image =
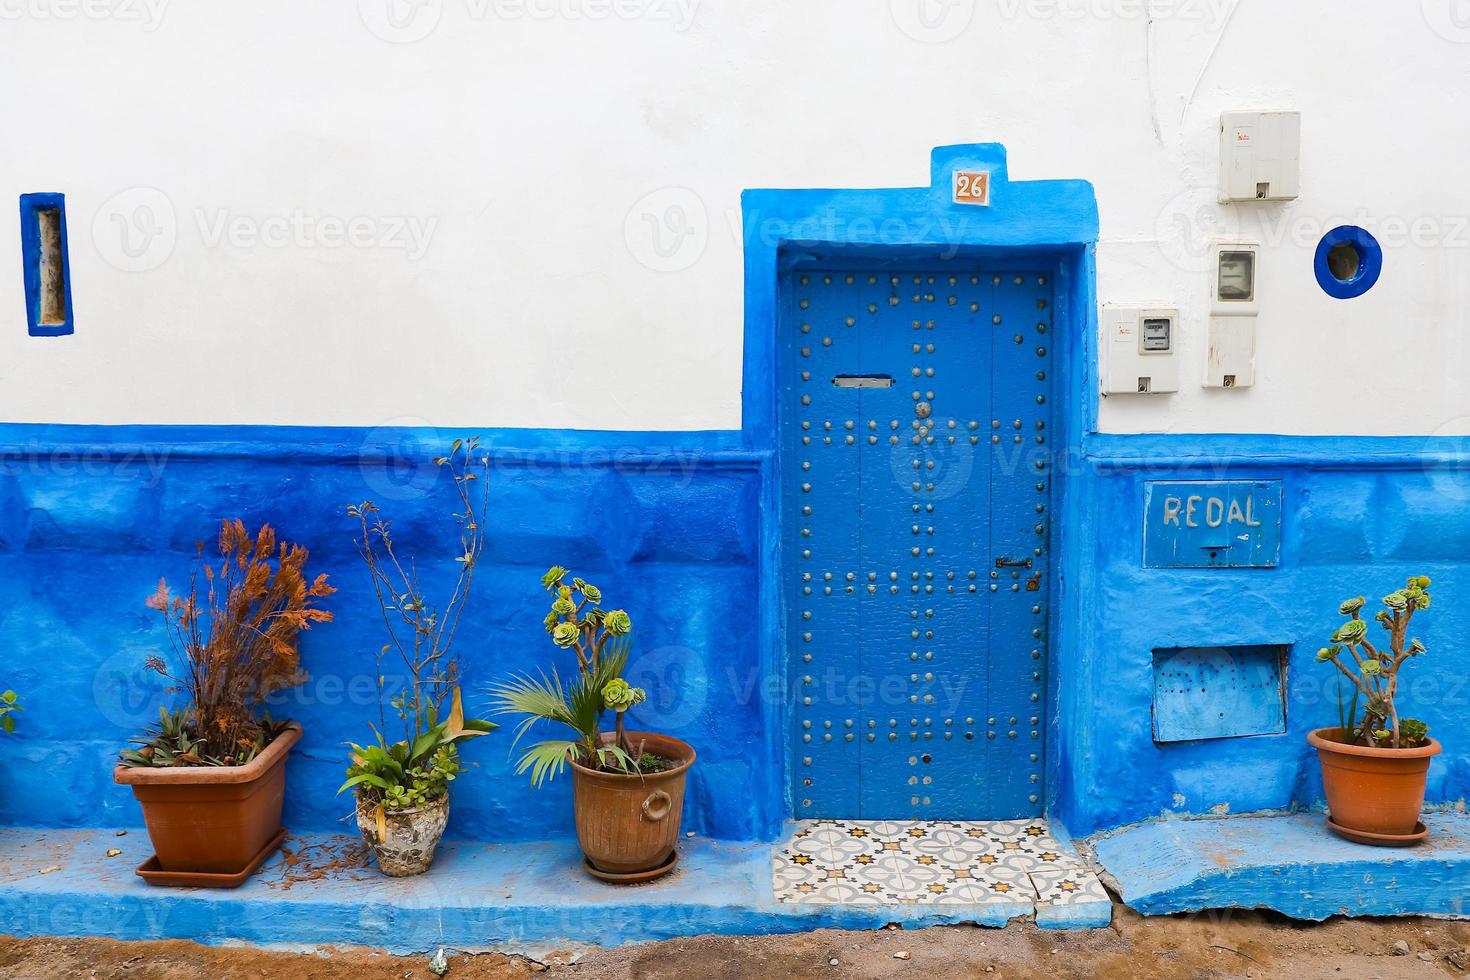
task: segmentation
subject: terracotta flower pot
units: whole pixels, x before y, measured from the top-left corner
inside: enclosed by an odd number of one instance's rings
[[[575,819],[580,844],[593,872],[604,878],[636,876],[636,880],[650,880],[672,869],[675,846],[679,837],[686,775],[697,755],[691,746],[680,740],[652,733],[626,732],[628,739],[635,748],[642,742],[645,750],[675,763],[669,771],[639,775],[614,774],[595,771],[572,761]],[[604,735],[604,742],[611,742],[612,735]]]
[[[115,767],[115,782],[131,786],[141,806],[159,870],[166,872],[191,872],[212,875],[235,875],[266,857],[267,845],[280,836],[286,763],[290,750],[302,736],[301,726],[292,724],[247,765],[227,767],[205,766],[157,768]]]
[[[1423,747],[1394,749],[1351,745],[1340,740],[1343,734],[1341,728],[1322,728],[1308,734],[1308,741],[1318,752],[1331,821],[1338,828],[1361,835],[1352,838],[1367,843],[1401,843],[1415,836],[1424,799],[1430,759],[1441,751],[1441,744],[1432,739]]]
[[[386,810],[380,835],[375,804],[357,798],[356,819],[361,836],[371,851],[382,873],[396,878],[425,873],[431,865],[438,845],[446,828],[449,811],[449,798],[447,794],[421,807],[399,810]]]

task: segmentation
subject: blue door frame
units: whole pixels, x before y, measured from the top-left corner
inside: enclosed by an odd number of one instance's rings
[[[745,340],[742,441],[764,459],[761,593],[757,625],[762,641],[762,666],[769,684],[791,676],[787,652],[795,624],[787,620],[782,573],[786,557],[782,528],[795,516],[785,513],[789,492],[782,475],[780,439],[781,425],[782,279],[802,266],[859,267],[960,264],[992,269],[1047,269],[1055,278],[1053,329],[1055,392],[1064,393],[1054,419],[1055,481],[1052,502],[1049,634],[1052,650],[1076,648],[1079,604],[1067,571],[1081,546],[1071,461],[1082,434],[1095,430],[1097,388],[1094,373],[1084,368],[1094,358],[1096,327],[1094,247],[1097,235],[1096,205],[1091,185],[1084,181],[1009,182],[1004,148],[994,143],[938,147],[932,153],[929,187],[868,190],[748,190],[742,195],[745,247]],[[786,788],[788,812],[801,818],[801,799],[789,793],[801,760],[794,751],[798,691],[783,688],[784,696],[766,699],[767,758],[779,761],[777,777]],[[1064,751],[1065,722],[1055,712],[1057,686],[1067,680],[1055,661],[1048,675],[1044,808],[1067,790],[1055,777],[1057,753]],[[953,173],[962,168],[990,173],[990,205],[984,207],[952,202]]]

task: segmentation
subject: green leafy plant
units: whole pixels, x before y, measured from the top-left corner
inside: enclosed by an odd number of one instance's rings
[[[279,541],[268,523],[252,535],[239,519],[222,521],[218,537],[219,565],[204,561],[202,543],[197,546],[198,561],[186,595],[174,595],[163,578],[145,605],[162,615],[173,653],[173,665],[160,656],[148,657],[145,666],[173,682],[167,691],[187,694],[187,706],[174,711],[162,710],[160,722],[147,731],[136,747],[119,753],[124,767],[231,766],[247,764],[285,728],[260,713],[265,697],[303,682],[298,646],[299,632],[334,618],[316,602],[335,592],[325,574],[309,579],[305,567],[310,553],[299,545]]]
[[[13,713],[24,710],[15,691],[11,690],[0,691],[0,730],[7,734],[13,733],[16,727],[16,720]]]
[[[448,454],[434,462],[451,476],[457,504],[453,517],[458,530],[454,558],[456,572],[449,598],[439,607],[427,597],[414,561],[399,557],[391,526],[371,500],[349,506],[346,513],[357,520],[356,547],[368,570],[388,638],[375,656],[379,702],[379,725],[374,728],[375,742],[364,746],[352,743],[347,778],[339,792],[355,787],[359,799],[375,807],[381,829],[385,811],[419,807],[447,795],[449,783],[464,771],[458,755],[458,743],[496,730],[494,722],[465,718],[460,691],[461,661],[453,643],[487,539],[484,520],[489,498],[489,456],[480,453],[478,437],[455,440]],[[390,742],[387,710],[392,707],[403,738]],[[400,680],[389,681],[389,667],[395,660],[404,668]]]
[[[661,761],[629,743],[624,724],[625,712],[645,699],[645,692],[626,683],[621,676],[627,665],[632,623],[627,611],[601,609],[602,591],[577,577],[567,581],[567,569],[555,565],[541,579],[542,586],[554,595],[543,625],[556,647],[573,652],[577,674],[565,682],[554,666],[549,673],[518,676],[491,688],[499,713],[521,715],[513,746],[541,721],[570,727],[573,738],[540,740],[527,747],[517,761],[517,774],[530,773],[532,785],[538,788],[565,769],[571,759],[590,769],[631,774],[661,767]],[[605,711],[615,712],[615,731],[609,741],[601,731]]]
[[[357,786],[365,800],[387,811],[420,807],[447,795],[449,783],[464,771],[458,755],[457,743],[486,733],[495,727],[493,723],[464,719],[460,695],[456,688],[449,717],[440,723],[432,706],[427,710],[430,726],[412,742],[402,741],[388,744],[379,733],[377,743],[366,746],[351,744],[352,753],[346,781],[338,792]]]
[[[1318,650],[1317,661],[1333,663],[1354,687],[1351,706],[1344,710],[1339,689],[1340,728],[1350,744],[1387,748],[1411,748],[1427,744],[1428,725],[1414,718],[1400,718],[1395,700],[1398,693],[1400,672],[1406,662],[1427,652],[1419,638],[1408,636],[1408,627],[1416,612],[1430,608],[1429,577],[1411,576],[1405,587],[1382,597],[1384,608],[1374,616],[1389,636],[1382,650],[1367,638],[1368,625],[1361,615],[1366,600],[1361,596],[1342,602],[1338,613],[1349,618],[1331,634],[1332,645]],[[1357,714],[1360,696],[1363,704],[1361,717]],[[1351,658],[1353,666],[1344,663],[1344,654]]]

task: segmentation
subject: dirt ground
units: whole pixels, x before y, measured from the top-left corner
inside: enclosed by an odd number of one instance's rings
[[[536,975],[589,980],[723,978],[996,978],[1211,978],[1352,978],[1356,980],[1463,976],[1470,963],[1470,923],[1419,919],[1335,920],[1320,924],[1296,923],[1268,913],[1225,911],[1147,919],[1120,908],[1110,929],[1071,932],[1041,931],[1027,923],[1000,930],[966,927],[741,937],[704,937],[546,956],[543,961],[497,954],[449,955],[448,980],[498,980]],[[302,980],[434,980],[426,957],[397,957],[358,949],[312,954],[200,946],[180,941],[127,943],[110,940],[0,937],[0,975],[17,980],[78,980],[94,978],[141,980],[246,980],[287,977]]]

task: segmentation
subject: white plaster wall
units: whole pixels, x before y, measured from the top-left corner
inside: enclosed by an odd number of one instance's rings
[[[739,425],[742,285],[738,192],[753,186],[906,186],[925,181],[931,145],[982,139],[1008,144],[1013,178],[1080,177],[1094,181],[1100,204],[1099,293],[1102,300],[1176,302],[1185,310],[1185,388],[1173,397],[1105,399],[1104,430],[1394,434],[1467,431],[1470,273],[1470,30],[1451,19],[1456,0],[1173,0],[1060,0],[371,0],[212,2],[208,0],[0,0],[0,84],[8,126],[0,148],[0,194],[66,192],[77,334],[61,340],[26,337],[16,231],[0,238],[0,415],[10,421],[489,425],[632,429],[734,427]],[[1198,388],[1206,295],[1203,244],[1222,227],[1263,239],[1258,387],[1226,392]],[[1216,206],[1216,118],[1222,109],[1275,107],[1304,112],[1302,197],[1291,205]],[[1314,283],[1310,261],[1319,233],[1346,220],[1369,226],[1387,246],[1386,272],[1376,290],[1354,302],[1330,301]],[[655,251],[649,222],[676,222],[682,212],[691,231],[668,256]]]

